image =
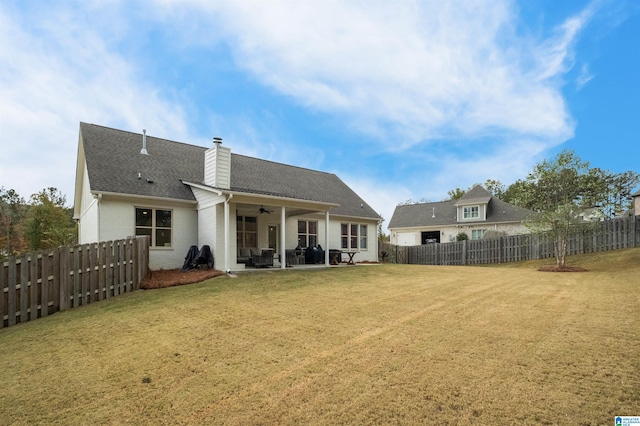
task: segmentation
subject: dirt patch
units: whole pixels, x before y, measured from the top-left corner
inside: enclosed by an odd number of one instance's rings
[[[574,266],[570,266],[548,265],[546,266],[542,266],[538,268],[538,271],[547,272],[584,272],[588,271],[587,269],[580,267]]]
[[[153,271],[150,277],[144,278],[141,284],[141,289],[153,289],[190,284],[200,282],[224,274],[223,272],[213,269],[195,269],[183,272],[181,269],[176,269],[172,270],[163,270]]]

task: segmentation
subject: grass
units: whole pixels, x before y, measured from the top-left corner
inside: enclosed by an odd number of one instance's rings
[[[472,423],[483,424],[612,424],[615,415],[640,415],[640,248],[571,258],[570,263],[590,270],[583,273],[537,273],[538,261],[489,267],[458,267],[382,265],[303,271],[277,271],[216,278],[199,284],[138,292],[0,331],[0,423],[13,424],[388,424]]]

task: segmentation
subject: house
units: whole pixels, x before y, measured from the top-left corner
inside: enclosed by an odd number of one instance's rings
[[[331,249],[354,254],[354,261],[377,261],[377,228],[382,218],[360,197],[334,174],[287,165],[231,153],[231,148],[222,145],[221,139],[215,138],[212,148],[206,148],[149,136],[87,123],[80,123],[76,175],[74,217],[78,223],[80,243],[114,240],[134,235],[151,235],[150,266],[152,270],[180,268],[190,247],[208,245],[213,251],[216,269],[228,271],[241,270],[252,263],[244,258],[245,251],[265,253],[267,248],[272,250],[273,264],[282,268],[308,260],[299,256],[305,248],[315,248],[314,263],[329,265]]]
[[[633,201],[633,212],[632,214],[636,216],[640,215],[640,190],[639,190],[632,194],[631,193],[631,197]]]
[[[455,241],[458,234],[464,233],[471,239],[480,239],[488,231],[496,231],[502,234],[511,235],[522,234],[528,232],[522,222],[532,211],[502,201],[478,184],[458,200],[452,200],[397,206],[389,223],[390,239],[391,244],[405,246],[411,246],[432,243],[439,243]]]

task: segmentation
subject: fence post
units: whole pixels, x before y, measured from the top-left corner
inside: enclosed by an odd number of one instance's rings
[[[32,252],[30,256],[30,263],[29,267],[30,271],[30,296],[29,319],[30,321],[38,318],[38,252]]]
[[[125,263],[125,272],[126,292],[132,292],[132,239],[128,237],[125,241],[124,261]]]
[[[65,247],[60,249],[60,261],[58,282],[59,288],[59,310],[62,311],[69,309],[70,297],[71,276],[70,273],[70,247]]]
[[[16,286],[17,278],[17,269],[16,267],[17,259],[18,258],[14,257],[9,258],[8,271],[8,305],[7,309],[8,319],[8,327],[16,324],[17,296],[16,292],[17,292]]]
[[[49,251],[43,251],[42,254],[41,276],[42,274],[41,283],[41,309],[40,314],[42,318],[48,315],[49,297],[49,274],[51,254]]]
[[[92,243],[89,248],[89,293],[88,302],[91,303],[95,302],[100,299],[98,299],[97,288],[98,290],[98,280],[96,266],[97,262],[96,261],[98,251],[97,250],[96,243]]]
[[[462,248],[461,261],[461,265],[466,265],[467,259],[467,240],[462,240]]]
[[[114,284],[114,273],[115,265],[113,265],[113,241],[106,241],[105,244],[105,248],[106,254],[105,259],[106,271],[105,269],[106,281],[105,285],[106,289],[106,299],[109,299],[112,295],[112,287],[113,289],[113,296],[117,296],[116,291]]]
[[[105,265],[105,255],[106,257],[105,248],[106,246],[104,242],[99,242],[97,250],[97,258],[98,258],[96,263],[98,268],[98,283],[97,287],[98,291],[98,296],[97,300],[100,301],[107,297],[105,293],[108,292],[108,288],[106,288],[106,281],[105,276],[106,272]]]
[[[132,239],[132,269],[133,281],[132,285],[134,290],[138,290],[140,282],[140,277],[139,270],[140,272],[139,263],[140,259],[138,247],[139,245],[139,239],[134,237]]]

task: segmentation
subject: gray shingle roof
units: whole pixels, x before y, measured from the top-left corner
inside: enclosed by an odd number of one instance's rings
[[[460,206],[478,204],[484,204],[489,203],[492,197],[492,194],[481,186],[476,184],[472,189],[468,191],[460,198],[459,198],[455,204],[456,206]]]
[[[80,122],[80,131],[85,153],[91,191],[147,196],[196,201],[189,185],[182,184],[182,180],[202,184],[204,177],[204,154],[207,148],[147,136],[147,155],[139,154],[142,147],[142,134],[129,132]],[[231,191],[251,193],[304,200],[340,204],[330,213],[365,218],[380,219],[379,215],[335,174],[317,171],[249,157],[231,153]],[[153,180],[152,184],[147,182],[147,178]]]
[[[460,200],[449,200],[445,201],[397,206],[388,225],[389,228],[421,227],[434,226],[445,226],[457,224],[457,205],[468,205],[468,200],[480,200],[479,203],[488,202],[487,213],[487,220],[471,221],[465,220],[463,224],[484,223],[520,222],[525,219],[532,211],[505,202],[492,195],[481,186],[482,191],[474,191],[462,204],[458,204]],[[489,193],[489,200],[485,201],[486,197],[483,192]]]

